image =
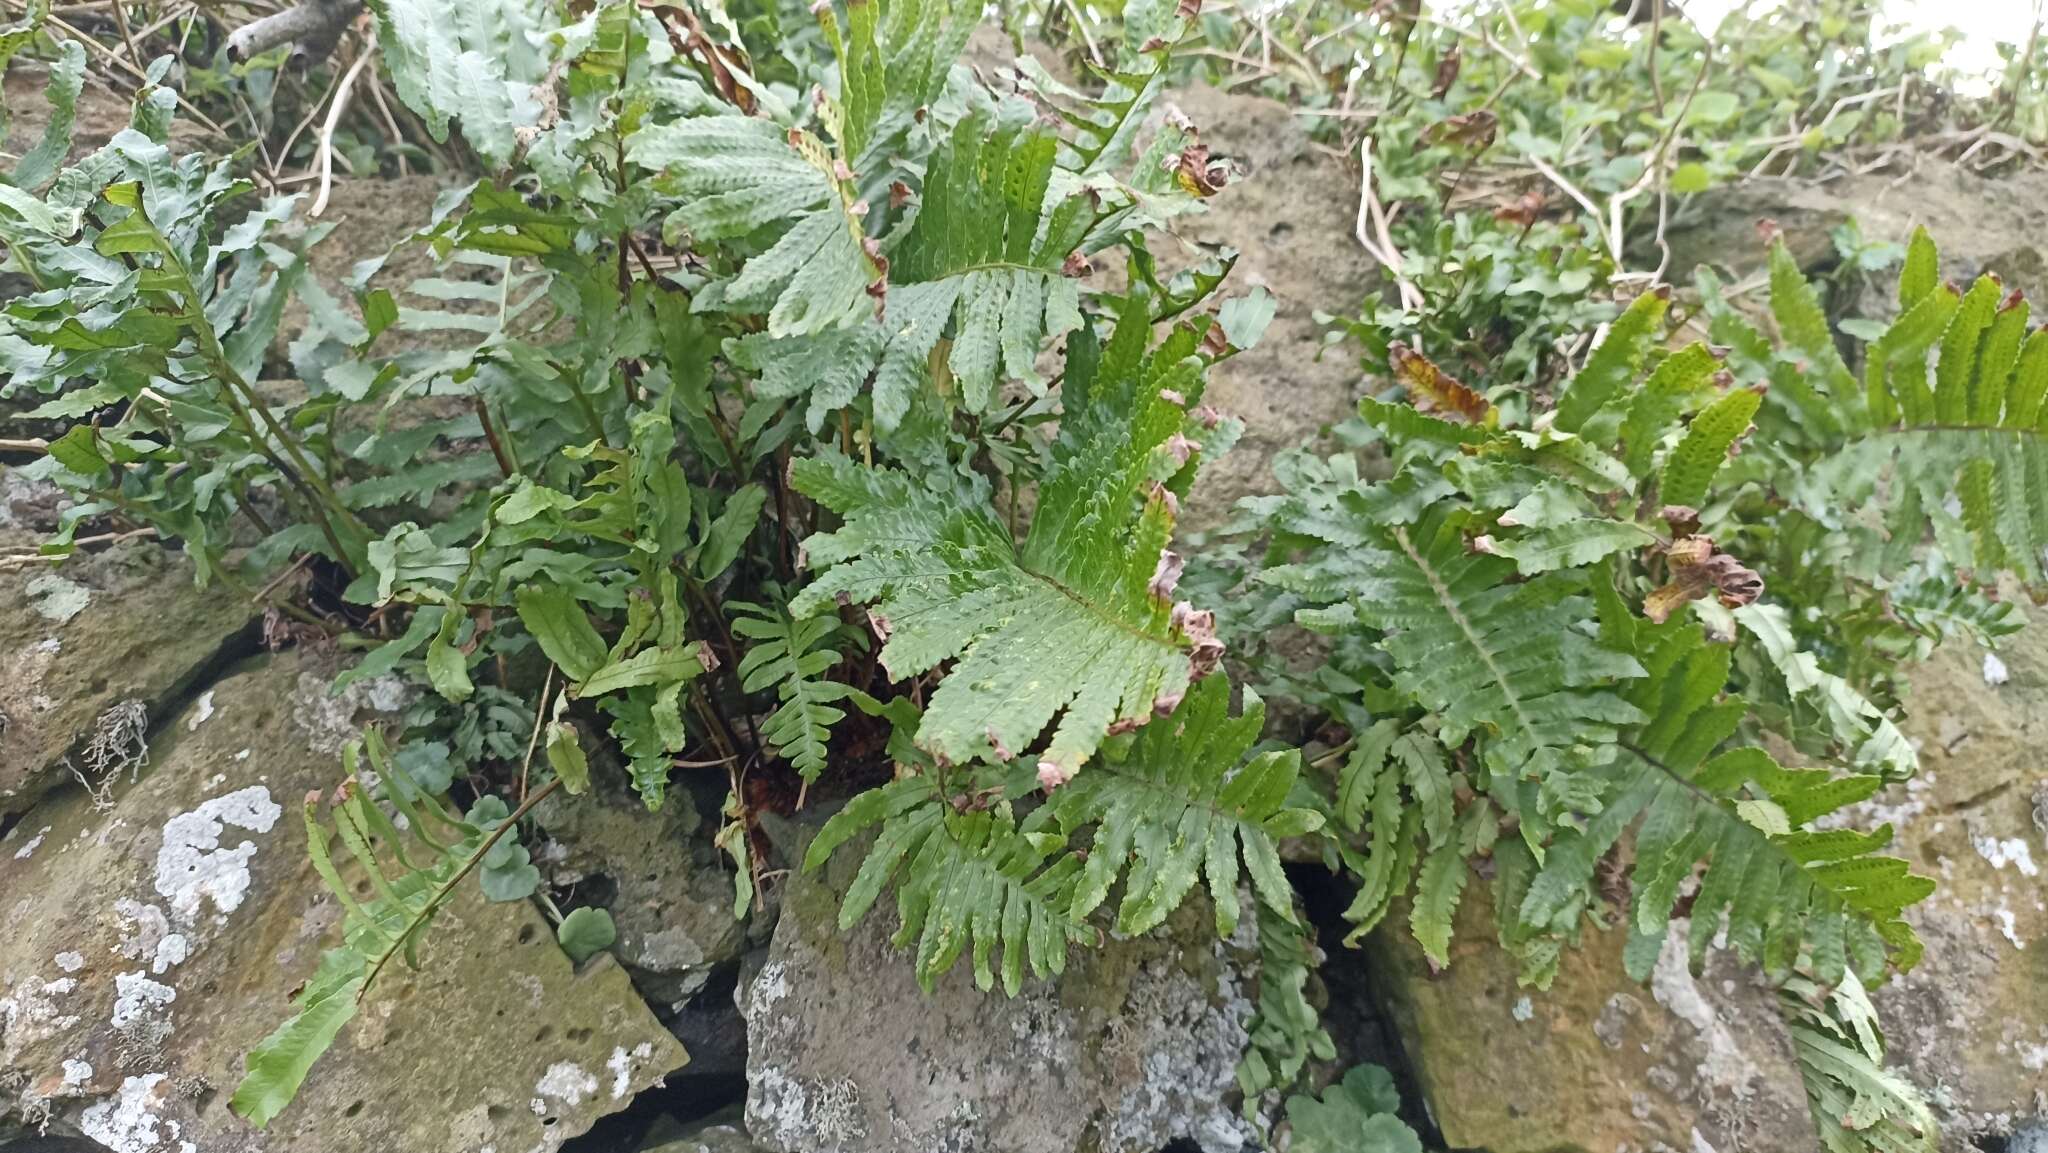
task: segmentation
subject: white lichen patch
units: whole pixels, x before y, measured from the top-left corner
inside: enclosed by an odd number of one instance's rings
[[[2023,876],[2034,877],[2038,875],[2038,869],[2032,859],[2029,843],[2021,837],[2001,839],[1991,835],[1972,833],[1971,842],[1977,853],[1996,869],[2003,870],[2009,865],[2016,867]]]
[[[597,1077],[572,1061],[560,1061],[550,1066],[535,1085],[535,1093],[541,1098],[553,1099],[570,1106],[579,1105],[584,1098],[595,1094],[599,1086]]]
[[[164,1123],[154,1110],[160,1107],[166,1080],[166,1074],[153,1073],[143,1076],[125,1078],[117,1096],[86,1109],[78,1122],[82,1133],[115,1153],[156,1153],[165,1140],[159,1129]]]
[[[63,1079],[62,1084],[66,1089],[75,1088],[89,1082],[94,1072],[90,1064],[80,1059],[67,1059],[62,1062]]]
[[[1991,915],[1998,926],[2000,933],[2017,949],[2025,950],[2025,942],[2018,936],[2016,916],[2009,908],[2001,907],[1991,911]]]
[[[202,724],[213,717],[216,711],[214,703],[215,691],[210,689],[202,693],[195,704],[193,713],[187,721],[186,728],[188,732],[195,731]]]
[[[164,827],[156,867],[155,890],[167,899],[174,913],[187,921],[196,918],[207,900],[223,915],[240,907],[250,883],[249,862],[257,850],[255,842],[244,839],[232,848],[222,847],[221,836],[230,826],[256,833],[268,833],[282,813],[265,786],[255,785],[206,801],[193,810],[173,817]]]
[[[31,978],[22,982],[0,999],[0,1036],[12,1044],[26,1045],[75,1027],[81,1019],[79,1015],[67,1012],[65,1001],[78,987],[76,978],[63,977],[45,981]]]
[[[121,936],[117,946],[120,955],[133,961],[153,961],[162,948],[162,943],[171,933],[169,922],[162,909],[153,904],[145,904],[127,897],[116,899],[114,908],[119,921]]]
[[[189,954],[189,944],[184,934],[172,933],[165,936],[158,946],[152,959],[152,972],[160,975],[186,960]]]
[[[607,1067],[613,1074],[611,1096],[613,1100],[621,1099],[626,1095],[631,1085],[634,1062],[648,1059],[652,1054],[652,1045],[643,1041],[629,1053],[623,1046],[617,1046],[607,1061]]]
[[[1650,988],[1655,999],[1696,1031],[1705,1052],[1696,1072],[1711,1087],[1727,1091],[1740,1098],[1748,1098],[1761,1071],[1747,1055],[1725,1020],[1700,990],[1689,969],[1687,940],[1689,921],[1674,919],[1653,971]]]
[[[40,828],[38,832],[14,852],[14,860],[26,860],[40,847],[46,836],[51,830],[51,826],[45,826]]]
[[[115,979],[117,995],[110,1023],[117,1030],[152,1033],[160,1027],[162,1035],[170,1032],[168,1007],[176,998],[176,991],[169,986],[153,980],[141,970],[130,973],[118,974]]]
[[[45,619],[58,624],[67,623],[87,607],[91,599],[91,593],[89,589],[60,575],[49,573],[29,581],[24,590],[32,602],[37,613]]]
[[[84,966],[83,955],[75,951],[65,951],[55,955],[54,962],[61,971],[68,973],[74,973]]]
[[[790,987],[783,961],[771,961],[760,970],[751,986],[747,1010],[749,1014],[770,1008],[790,993]]]
[[[1526,1022],[1532,1019],[1534,1015],[1533,1000],[1527,995],[1522,995],[1514,1004],[1511,1009],[1511,1016],[1518,1022]]]

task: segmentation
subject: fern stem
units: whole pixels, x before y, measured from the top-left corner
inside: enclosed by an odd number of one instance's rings
[[[508,830],[512,829],[536,806],[560,787],[561,779],[557,777],[535,791],[522,802],[518,808],[492,831],[468,857],[452,876],[438,885],[417,913],[407,920],[393,940],[382,950],[369,969],[357,993],[358,1003],[362,1001],[387,963],[445,902],[452,892],[476,867]]]

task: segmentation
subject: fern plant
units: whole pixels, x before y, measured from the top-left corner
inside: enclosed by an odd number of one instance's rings
[[[1874,1031],[1853,991],[1918,954],[1902,913],[1929,885],[1884,851],[1889,831],[1818,827],[1917,767],[1889,717],[1898,687],[1855,653],[1914,652],[1956,630],[1993,641],[2014,619],[1944,574],[2040,576],[2038,431],[2048,358],[2019,304],[1935,284],[1931,245],[1915,240],[1897,324],[1871,345],[1858,382],[1787,255],[1773,256],[1774,341],[1706,292],[1723,359],[1704,347],[1664,352],[1665,296],[1638,299],[1540,418],[1501,408],[1392,334],[1381,343],[1401,392],[1361,404],[1395,468],[1373,481],[1349,461],[1291,463],[1296,490],[1249,505],[1268,550],[1256,584],[1336,645],[1316,697],[1353,735],[1333,757],[1265,743],[1263,703],[1226,679],[1215,603],[1184,591],[1175,522],[1200,467],[1228,448],[1240,427],[1202,402],[1207,372],[1256,340],[1272,301],[1222,298],[1227,254],[1162,278],[1142,234],[1215,193],[1219,175],[1188,126],[1146,115],[1196,5],[1134,2],[1090,93],[1027,66],[990,86],[955,61],[980,10],[951,0],[860,0],[814,12],[829,62],[752,62],[736,34],[678,6],[497,4],[472,12],[395,0],[371,5],[398,95],[438,138],[457,125],[492,176],[450,192],[399,250],[429,258],[432,274],[400,283],[375,256],[331,289],[310,276],[289,200],[226,222],[250,190],[232,164],[171,157],[159,101],[144,100],[133,130],[46,182],[0,193],[0,238],[39,287],[0,311],[7,384],[74,424],[35,467],[80,497],[52,551],[92,521],[152,529],[363,657],[343,681],[396,673],[431,691],[391,741],[367,733],[325,825],[308,811],[309,854],[348,917],[289,1020],[255,1051],[233,1107],[260,1123],[281,1110],[393,957],[415,961],[434,913],[471,874],[496,899],[526,898],[539,879],[516,839],[540,796],[582,792],[614,762],[651,808],[680,772],[717,772],[741,916],[766,870],[755,824],[780,772],[796,798],[848,759],[876,780],[823,824],[802,865],[861,854],[839,921],[850,928],[893,890],[899,943],[927,989],[962,960],[983,990],[1054,977],[1105,929],[1143,933],[1195,899],[1225,937],[1257,923],[1272,972],[1240,1084],[1276,1105],[1334,1046],[1314,1020],[1302,919],[1280,861],[1290,840],[1354,876],[1359,933],[1400,907],[1433,962],[1449,962],[1452,918],[1484,867],[1505,945],[1542,981],[1587,922],[1619,916],[1641,971],[1688,888],[1694,953],[1719,933],[1786,987],[1816,1110],[1907,1141],[1922,1119],[1872,1068]],[[1288,1107],[1298,1145],[1415,1147],[1378,1079],[1362,1074]],[[1634,850],[1633,896],[1616,910],[1594,877],[1624,843]],[[579,916],[556,917],[563,947],[583,956],[608,934]],[[1130,272],[1120,292],[1095,290],[1084,274],[1110,249]],[[270,347],[290,299],[311,318],[281,358]],[[764,72],[817,85],[801,102]]]
[[[1933,243],[1919,233],[1900,284],[1901,316],[1866,347],[1861,381],[1849,369],[1809,287],[1780,243],[1771,251],[1773,341],[1706,290],[1714,331],[1733,351],[1660,348],[1666,296],[1639,297],[1563,390],[1554,409],[1521,428],[1421,354],[1395,344],[1397,395],[1360,404],[1396,462],[1392,476],[1372,482],[1340,464],[1292,469],[1294,492],[1246,502],[1269,538],[1257,581],[1295,605],[1300,624],[1366,648],[1342,714],[1353,731],[1334,781],[1329,859],[1355,875],[1357,930],[1375,928],[1406,894],[1413,933],[1433,964],[1448,963],[1450,926],[1477,859],[1487,858],[1502,945],[1521,956],[1526,980],[1547,984],[1563,947],[1611,914],[1626,928],[1629,971],[1646,980],[1680,906],[1694,964],[1717,942],[1793,989],[1787,1020],[1812,1042],[1804,1068],[1821,1128],[1858,1133],[1844,1148],[1922,1148],[1932,1131],[1911,1092],[1883,1072],[1873,1033],[1815,1008],[1917,962],[1923,948],[1903,913],[1935,887],[1886,851],[1892,830],[1845,825],[1857,803],[1917,771],[1917,758],[1886,711],[1898,684],[1844,654],[1925,649],[1952,631],[1992,644],[2015,628],[2014,611],[1973,588],[2006,568],[2032,581],[2042,548],[2031,527],[2040,394],[2048,385],[2048,344],[2024,335],[2025,303],[1984,281],[1964,295],[1934,283]],[[1629,896],[1616,903],[1599,876],[1603,862],[1626,861]],[[1840,612],[1795,611],[1772,598],[1782,572],[1798,609],[1819,601]],[[1767,746],[1798,753],[1808,765],[1787,769]],[[1933,593],[1928,574],[1967,574]]]

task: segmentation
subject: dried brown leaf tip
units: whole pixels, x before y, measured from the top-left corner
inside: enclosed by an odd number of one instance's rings
[[[1458,46],[1454,44],[1438,61],[1432,88],[1432,99],[1441,99],[1457,80],[1462,67],[1462,55]]]
[[[1713,592],[1724,605],[1731,608],[1756,602],[1763,590],[1762,577],[1730,555],[1716,550],[1711,538],[1697,534],[1680,537],[1664,548],[1669,571],[1669,582],[1646,596],[1643,608],[1645,616],[1655,623],[1664,623],[1680,606]],[[1667,515],[1675,511],[1692,512],[1677,505],[1665,510]]]
[[[1408,389],[1412,402],[1419,410],[1436,412],[1461,423],[1476,424],[1484,422],[1493,409],[1481,394],[1450,375],[1425,356],[1398,340],[1389,345],[1389,360],[1396,379]]]
[[[1200,143],[1192,143],[1182,149],[1173,162],[1175,181],[1181,189],[1198,198],[1209,198],[1223,189],[1232,179],[1232,165],[1225,159],[1212,157],[1208,147]]]
[[[1540,190],[1531,190],[1523,193],[1511,202],[1496,208],[1492,215],[1497,222],[1527,229],[1538,221],[1546,205],[1546,199]]]

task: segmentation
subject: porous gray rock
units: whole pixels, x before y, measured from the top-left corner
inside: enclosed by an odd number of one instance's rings
[[[302,712],[301,674],[330,675],[300,653],[254,660],[204,689],[150,731],[151,761],[132,784],[123,775],[102,804],[80,787],[44,798],[0,848],[0,1116],[22,1126],[89,1138],[118,1153],[193,1152],[359,1153],[364,1149],[550,1151],[687,1060],[608,956],[575,970],[532,903],[488,904],[467,884],[425,935],[418,972],[394,965],[310,1076],[297,1101],[260,1133],[227,1109],[247,1051],[287,1016],[289,997],[336,941],[340,911],[311,868],[298,807],[308,794],[337,784],[341,765],[315,744]]]
[[[1711,1148],[1719,1153],[1787,1153],[1818,1148],[1790,1042],[1775,1011],[1774,993],[1727,954],[1711,953],[1704,974],[1694,977],[1685,961],[1685,922],[1678,922],[1647,986],[1632,981],[1622,967],[1622,932],[1588,930],[1581,947],[1566,951],[1549,990],[1519,987],[1516,960],[1495,944],[1489,888],[1475,884],[1461,902],[1450,967],[1436,972],[1408,933],[1405,916],[1393,917],[1372,936],[1367,952],[1428,1108],[1451,1148],[1484,1148],[1493,1153],[1594,1153]]]
[[[1952,644],[1911,674],[1907,734],[1920,748],[1922,774],[1858,807],[1853,822],[1863,828],[1891,822],[1896,831],[1895,850],[1938,882],[1935,894],[1906,914],[1927,947],[1920,964],[1873,993],[1887,1031],[1891,1057],[1924,1089],[1942,1122],[1947,1153],[1971,1153],[1974,1137],[2015,1137],[2028,1125],[2048,1125],[2048,872],[2048,835],[2034,822],[2034,798],[2048,783],[2040,751],[2048,739],[2048,633],[2038,621],[2000,653],[2008,674],[2003,684],[1987,685],[1980,655],[1961,643]]]
[[[1378,278],[1377,267],[1351,234],[1358,195],[1357,165],[1312,144],[1304,120],[1279,101],[1199,86],[1171,93],[1167,99],[1194,122],[1212,152],[1241,164],[1245,174],[1205,203],[1204,211],[1174,221],[1174,237],[1238,250],[1228,291],[1239,295],[1259,286],[1272,294],[1276,314],[1258,345],[1213,369],[1203,399],[1246,425],[1242,439],[1218,461],[1206,462],[1186,503],[1185,529],[1209,529],[1227,518],[1238,498],[1279,491],[1270,466],[1275,455],[1304,444],[1322,444],[1321,430],[1356,414],[1356,400],[1366,392],[1357,345],[1329,341],[1330,327],[1315,318],[1319,309],[1340,315],[1355,310]],[[1187,262],[1170,237],[1155,245],[1168,265]]]
[[[1256,946],[1250,928],[1231,941],[1217,940],[1206,910],[1193,901],[1153,935],[1071,950],[1066,973],[1055,982],[1030,981],[1017,998],[977,991],[965,963],[943,977],[929,996],[914,981],[911,956],[889,945],[896,917],[887,899],[849,933],[836,929],[838,900],[859,862],[849,847],[821,875],[792,875],[767,961],[741,989],[749,1036],[747,1128],[762,1146],[780,1153],[1145,1153],[1184,1141],[1211,1153],[1237,1153],[1248,1135],[1233,1106],[1235,1069],[1246,1045],[1255,996]]]
[[[28,809],[47,789],[81,775],[97,788],[110,776],[130,774],[145,756],[136,724],[180,697],[224,657],[252,644],[256,608],[223,587],[197,588],[191,563],[149,541],[132,541],[98,553],[81,553],[66,563],[0,572],[0,817]],[[29,548],[37,538],[28,532],[0,532],[0,543]]]
[[[609,763],[593,766],[595,787],[584,797],[550,799],[536,813],[549,838],[536,857],[554,887],[572,890],[583,884],[609,890],[606,903],[619,933],[613,951],[645,997],[669,1012],[679,1012],[719,968],[734,964],[748,945],[748,923],[733,917],[733,877],[706,832],[690,790],[672,788],[660,812],[650,812]]]

